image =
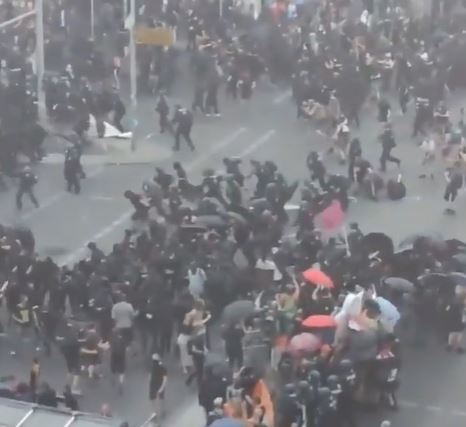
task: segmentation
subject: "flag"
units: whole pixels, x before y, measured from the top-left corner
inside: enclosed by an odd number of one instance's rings
[[[316,215],[315,220],[315,225],[324,231],[329,232],[337,231],[344,225],[345,219],[345,214],[341,206],[341,203],[337,200],[333,200],[328,207],[323,210],[323,211]]]

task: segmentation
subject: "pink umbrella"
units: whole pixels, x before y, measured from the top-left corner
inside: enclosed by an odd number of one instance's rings
[[[310,333],[302,333],[291,338],[288,349],[292,354],[297,354],[305,352],[314,352],[318,350],[321,346],[321,342],[319,338],[314,335]]]

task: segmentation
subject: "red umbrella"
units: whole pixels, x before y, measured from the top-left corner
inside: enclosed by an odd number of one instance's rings
[[[333,280],[332,282],[331,278],[322,271],[318,269],[314,268],[309,268],[303,272],[303,276],[306,281],[313,284],[318,285],[320,285],[330,289],[334,287]]]
[[[310,333],[302,333],[291,338],[288,349],[292,354],[297,354],[305,352],[314,352],[318,350],[321,346],[321,342],[319,338],[314,335]]]
[[[332,316],[328,315],[311,315],[302,322],[303,327],[316,328],[332,328],[337,326],[336,321]]]

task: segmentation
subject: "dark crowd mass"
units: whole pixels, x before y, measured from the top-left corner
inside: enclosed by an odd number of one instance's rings
[[[77,261],[62,263],[37,251],[34,230],[26,225],[4,223],[0,228],[0,350],[22,363],[22,376],[14,375],[0,363],[0,407],[11,400],[55,409],[88,412],[83,398],[91,394],[101,408],[98,420],[114,425],[183,427],[166,407],[170,388],[181,382],[203,411],[203,421],[191,427],[397,427],[393,415],[405,409],[398,399],[404,375],[402,354],[405,346],[421,347],[433,336],[453,358],[464,353],[463,333],[466,322],[466,243],[438,231],[408,234],[398,242],[387,232],[382,220],[377,232],[366,232],[362,223],[348,221],[355,198],[371,203],[404,203],[409,189],[401,170],[405,160],[394,119],[414,112],[409,134],[420,151],[418,179],[445,186],[438,208],[453,220],[464,184],[466,156],[464,110],[450,111],[447,100],[466,84],[466,13],[460,0],[434,0],[420,13],[418,3],[399,0],[339,0],[272,2],[137,0],[137,22],[155,38],[136,45],[138,96],[151,98],[155,131],[172,141],[173,157],[162,163],[152,162],[154,172],[137,188],[120,188],[119,195],[132,209],[124,234],[108,252],[96,238],[87,242],[86,254]],[[34,18],[25,18],[5,27],[0,35],[0,190],[13,198],[17,217],[28,208],[41,210],[39,171],[51,137],[61,141],[64,189],[78,200],[84,187],[91,186],[83,159],[98,140],[135,138],[129,118],[127,63],[129,38],[126,20],[131,1],[95,0],[93,14],[86,2],[52,0],[44,2],[45,60],[47,69],[42,88],[37,87],[34,53],[37,48]],[[328,142],[325,152],[310,147],[304,162],[307,173],[294,181],[274,161],[228,156],[204,168],[200,177],[179,155],[199,156],[195,127],[207,116],[223,121],[221,99],[241,109],[259,95],[263,83],[291,87],[291,108],[298,123],[305,122]],[[113,392],[121,399],[128,399],[127,384],[137,366],[146,372],[137,397],[151,403],[138,424],[128,419],[95,387],[111,378]],[[367,120],[376,120],[379,158],[371,161],[356,130]],[[4,0],[0,5],[2,21],[9,21],[33,8],[33,4]],[[182,71],[192,78],[190,102],[173,100]],[[42,362],[56,358],[62,386],[53,385],[41,368]],[[1,418],[8,412],[0,408],[0,425],[23,425]],[[45,90],[45,106],[38,105],[39,91]],[[343,173],[333,173],[334,160]]]

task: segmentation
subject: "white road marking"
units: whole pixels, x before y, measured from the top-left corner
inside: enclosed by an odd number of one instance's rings
[[[466,411],[458,410],[452,410],[451,413],[452,415],[460,417],[466,417]]]
[[[70,194],[66,191],[61,191],[56,194],[43,200],[39,200],[40,204],[38,208],[34,208],[34,209],[19,216],[21,220],[27,220],[32,218],[45,209],[46,209],[59,201]],[[104,168],[99,168],[93,171],[92,171],[87,174],[87,179],[91,179],[101,174],[104,170]]]
[[[105,237],[128,220],[133,213],[132,209],[124,213],[106,227],[90,238],[81,246],[66,257],[57,263],[61,266],[76,262],[82,255],[86,251],[88,242],[92,241],[96,242]],[[233,142],[248,129],[245,128],[240,128],[203,155],[198,157],[189,163],[186,168],[188,172],[192,171],[199,165],[208,160],[214,155]],[[248,156],[270,140],[270,138],[277,132],[274,130],[269,130],[246,149],[237,156],[241,158]]]
[[[419,403],[410,401],[402,400],[404,401],[400,401],[399,404],[400,406],[405,407],[416,408],[420,406]]]
[[[267,132],[258,139],[253,143],[245,150],[241,153],[239,157],[243,158],[248,156],[270,140],[276,133],[276,132],[277,131],[272,129]]]
[[[156,133],[151,133],[147,135],[143,138],[146,140],[149,140],[150,139],[156,135]]]
[[[273,103],[274,105],[278,105],[285,101],[286,99],[291,97],[291,91],[289,90],[277,96],[273,99]]]
[[[120,201],[121,199],[121,197],[117,197],[98,195],[93,195],[95,196],[90,196],[89,199],[93,201]]]
[[[432,412],[441,412],[442,410],[442,408],[438,406],[428,405],[427,405],[423,407],[425,408],[425,409]]]

